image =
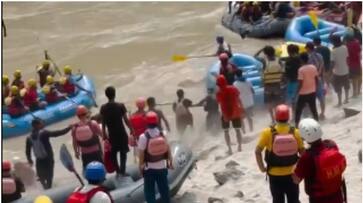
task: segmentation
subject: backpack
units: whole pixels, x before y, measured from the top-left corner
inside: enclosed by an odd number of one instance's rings
[[[38,131],[35,139],[32,137],[35,137],[31,135],[30,138],[31,141],[33,146],[33,152],[36,158],[39,159],[43,159],[48,157],[48,154],[41,139],[41,136],[43,132],[42,130],[40,131]]]
[[[15,193],[16,191],[16,184],[14,179],[12,178],[3,178],[2,182],[3,194],[7,195],[11,195]]]
[[[100,186],[92,189],[86,193],[82,193],[80,192],[82,188],[83,187],[81,187],[71,194],[69,198],[68,198],[66,203],[89,203],[94,195],[98,192],[105,192],[110,198],[112,203],[113,201],[111,197],[104,187]]]
[[[314,160],[315,168],[315,175],[313,178],[313,183],[309,191],[316,197],[322,196],[326,196],[335,193],[341,189],[342,183],[342,175],[345,170],[347,165],[345,156],[339,152],[339,149],[334,145],[333,147],[328,140],[323,141],[324,146],[323,150],[317,152],[312,149],[306,151],[311,155]]]
[[[272,150],[270,151],[266,150],[265,160],[267,163],[268,167],[279,167],[290,166],[296,164],[298,157],[297,153],[298,151],[298,144],[296,139],[294,135],[295,128],[294,127],[290,127],[289,133],[285,134],[279,134],[273,125],[269,128],[271,129],[272,139]]]
[[[88,121],[86,125],[81,125],[78,122],[72,130],[72,134],[75,138],[77,142],[77,144],[81,149],[82,154],[92,153],[101,150],[101,147],[100,142],[93,125],[92,126],[92,121]]]
[[[146,130],[145,135],[147,139],[145,154],[145,158],[146,162],[157,162],[168,158],[168,152],[169,146],[163,134],[160,131],[160,135],[156,137],[151,137],[151,136]]]

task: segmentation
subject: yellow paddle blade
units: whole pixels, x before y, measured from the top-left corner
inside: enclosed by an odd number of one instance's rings
[[[179,62],[184,61],[188,59],[188,57],[183,55],[173,55],[172,57],[172,61],[177,62]]]
[[[312,23],[317,30],[318,28],[318,18],[315,11],[309,11],[308,14]]]

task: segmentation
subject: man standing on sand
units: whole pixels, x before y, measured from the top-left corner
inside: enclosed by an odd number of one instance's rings
[[[100,113],[102,117],[102,127],[103,135],[108,135],[109,140],[111,145],[111,157],[117,169],[117,175],[125,175],[127,156],[128,151],[129,153],[128,140],[128,135],[125,129],[124,122],[130,130],[130,134],[134,134],[133,130],[127,116],[127,110],[124,104],[122,103],[115,102],[116,93],[115,89],[112,85],[106,88],[105,93],[108,100],[107,104],[103,104],[100,110]],[[120,152],[120,165],[118,164],[117,155],[118,152]],[[106,126],[108,133],[106,134]]]
[[[192,101],[186,98],[184,98],[184,92],[182,89],[178,89],[176,93],[178,98],[176,102],[173,103],[173,110],[176,116],[176,125],[179,135],[183,135],[185,131],[188,126],[193,127],[193,116],[188,108],[192,106]]]
[[[230,122],[232,122],[233,129],[235,128],[238,145],[237,151],[242,151],[242,141],[241,122],[241,118],[243,115],[243,108],[241,102],[239,98],[239,92],[237,88],[232,85],[227,85],[227,81],[223,75],[219,75],[217,78],[216,83],[219,88],[216,96],[222,112],[222,119],[221,117],[222,125],[223,130],[224,128],[225,139],[228,149],[228,154],[232,155],[231,143],[229,133]]]

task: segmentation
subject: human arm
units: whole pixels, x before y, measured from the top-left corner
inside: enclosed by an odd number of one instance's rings
[[[195,107],[199,106],[203,106],[206,101],[207,97],[204,98],[197,103],[192,106],[197,106]]]
[[[80,150],[78,146],[77,141],[75,137],[75,130],[72,130],[72,144],[74,151],[74,152],[76,159],[79,159],[80,154]]]
[[[63,129],[59,130],[52,131],[46,130],[43,131],[43,133],[45,136],[52,137],[58,137],[66,134],[72,129],[72,125],[69,126]]]
[[[263,48],[262,48],[254,54],[255,59],[257,57],[259,57],[260,53],[265,49]]]
[[[263,162],[262,155],[262,151],[263,151],[258,145],[255,150],[255,156],[257,164],[261,172],[266,172],[267,170],[267,169],[264,164]]]
[[[31,165],[32,167],[33,163],[32,157],[31,153],[32,143],[30,139],[31,139],[29,136],[26,140],[26,155],[29,165]]]
[[[127,127],[129,128],[130,134],[134,134],[134,130],[128,118],[127,114],[127,110],[124,104],[121,105],[122,111],[122,117]]]
[[[172,108],[175,114],[176,111],[176,104],[175,101],[172,105]]]
[[[259,140],[255,149],[255,155],[256,161],[261,172],[267,172],[267,168],[264,164],[263,160],[262,155],[263,150],[266,148],[267,144],[270,140],[268,139],[269,135],[270,129],[265,129],[261,134]]]

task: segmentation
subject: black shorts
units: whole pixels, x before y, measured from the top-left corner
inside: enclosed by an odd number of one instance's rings
[[[349,89],[350,86],[349,81],[349,74],[341,76],[337,75],[333,75],[333,85],[334,89],[337,93],[342,91],[342,88],[347,89],[345,90]]]
[[[233,129],[234,128],[241,128],[242,124],[241,123],[241,118],[234,119],[229,121],[225,121],[222,116],[221,120],[222,124],[222,128],[225,129],[229,129],[230,127],[230,122],[232,122]]]
[[[280,84],[266,84],[264,88],[264,103],[267,104],[280,104],[283,100],[282,92],[284,92],[281,89]]]

